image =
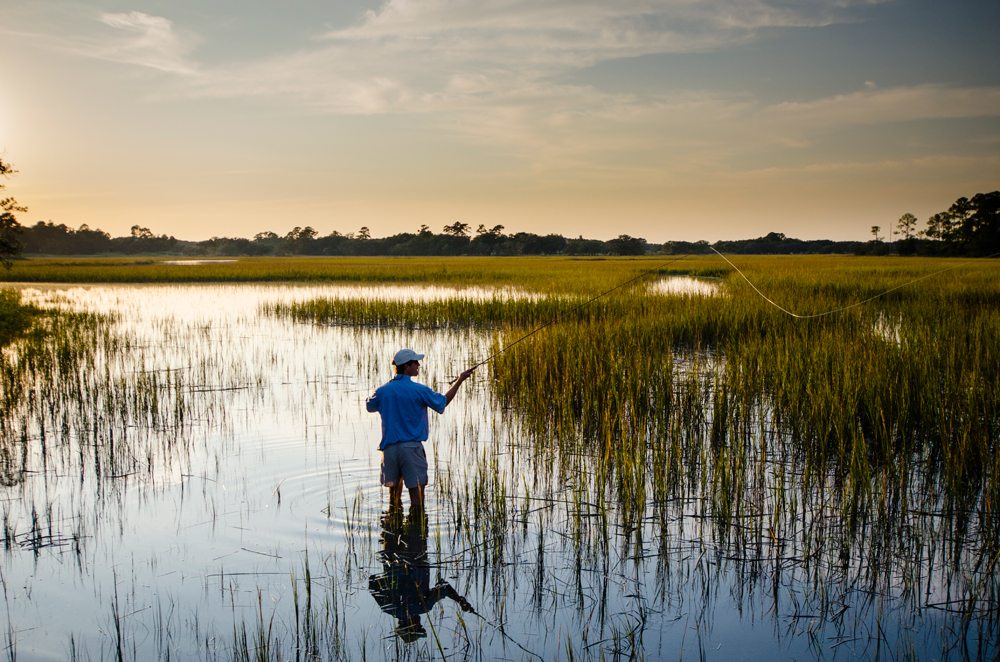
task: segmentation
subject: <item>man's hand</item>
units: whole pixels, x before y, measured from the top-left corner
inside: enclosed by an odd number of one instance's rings
[[[478,366],[478,364],[462,372],[445,394],[446,398],[446,405],[450,403],[454,398],[460,386],[465,380],[469,378]]]

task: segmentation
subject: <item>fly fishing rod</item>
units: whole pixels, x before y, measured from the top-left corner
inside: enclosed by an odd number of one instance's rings
[[[687,258],[689,253],[658,264],[641,272],[637,275],[574,306],[564,313],[559,314],[491,354],[486,358],[474,364],[469,370],[473,370],[487,363],[494,358],[564,318],[568,315],[584,308],[596,301],[616,291],[624,288],[669,265]]]
[[[746,275],[743,271],[728,258],[712,246],[707,246],[741,276],[758,296],[780,311],[796,319],[813,319],[831,315],[864,305],[898,290],[908,287],[917,283],[963,267],[964,264],[955,265],[915,278],[854,303],[818,313],[808,314],[797,313],[782,306],[764,294]],[[569,315],[616,291],[626,287],[638,281],[668,265],[689,257],[689,253],[656,265],[642,272],[637,275],[578,304],[564,313],[559,314],[491,354],[486,358],[474,364],[469,370],[473,370],[487,363],[494,358],[538,333]],[[1000,256],[1000,251],[984,257],[988,259]]]

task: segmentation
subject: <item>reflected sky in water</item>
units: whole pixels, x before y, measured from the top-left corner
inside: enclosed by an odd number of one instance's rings
[[[18,659],[66,659],[72,646],[94,659],[116,657],[115,623],[136,659],[228,659],[234,654],[234,627],[269,622],[287,651],[295,648],[295,598],[302,600],[307,565],[314,608],[337,613],[336,625],[322,626],[323,658],[435,657],[470,654],[513,659],[554,659],[565,656],[568,643],[582,660],[642,653],[648,658],[766,659],[815,656],[821,648],[837,659],[871,656],[877,609],[845,591],[839,615],[816,612],[817,600],[794,562],[771,558],[735,562],[698,498],[650,514],[671,519],[669,540],[651,520],[639,531],[614,530],[614,503],[606,540],[580,523],[601,516],[596,504],[574,504],[571,488],[553,465],[539,461],[513,411],[499,411],[491,394],[488,368],[480,368],[442,417],[432,414],[427,519],[417,536],[427,556],[419,576],[450,594],[422,614],[423,637],[399,633],[400,619],[381,608],[393,598],[372,597],[370,578],[392,576],[384,490],[378,486],[379,418],[364,411],[364,398],[392,375],[391,356],[405,345],[427,354],[420,379],[440,391],[464,368],[490,355],[491,335],[478,332],[374,329],[302,324],[263,315],[262,305],[320,297],[395,298],[424,301],[453,296],[489,299],[497,293],[488,289],[249,285],[24,287],[24,297],[41,305],[115,314],[114,335],[126,343],[100,345],[91,368],[145,398],[156,389],[162,418],[145,423],[102,408],[107,401],[95,391],[91,402],[55,404],[45,422],[25,421],[29,470],[0,494],[10,547],[4,551],[3,580]],[[945,615],[906,612],[906,596],[896,587],[884,587],[903,615],[880,624],[893,647],[915,630],[917,645],[934,649]],[[111,442],[125,448],[122,468],[113,475],[97,472],[92,457]],[[90,436],[74,407],[107,417],[112,439]]]
[[[721,293],[723,288],[721,282],[686,276],[673,276],[656,280],[649,285],[649,291],[654,294],[673,296],[713,296]]]

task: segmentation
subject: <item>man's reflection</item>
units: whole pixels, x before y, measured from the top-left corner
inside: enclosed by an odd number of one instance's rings
[[[438,602],[446,597],[454,599],[465,612],[475,612],[468,601],[439,576],[435,586],[430,587],[430,568],[427,557],[427,519],[422,511],[412,511],[405,518],[400,508],[390,508],[382,518],[383,529],[381,534],[382,548],[378,555],[383,565],[383,573],[369,578],[369,590],[383,611],[399,619],[395,633],[406,642],[412,642],[427,635],[419,616],[426,613]]]

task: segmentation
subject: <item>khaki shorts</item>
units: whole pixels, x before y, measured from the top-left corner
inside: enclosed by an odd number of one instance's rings
[[[406,487],[410,489],[428,483],[428,465],[423,442],[416,441],[414,442],[401,442],[387,446],[382,452],[381,474],[380,478],[381,484],[386,486],[395,485],[402,478]]]

